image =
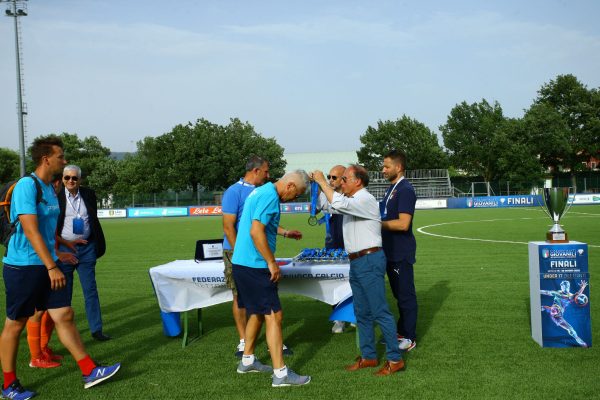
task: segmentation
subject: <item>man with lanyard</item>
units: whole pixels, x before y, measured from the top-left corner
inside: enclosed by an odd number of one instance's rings
[[[73,308],[60,306],[65,299],[66,277],[58,267],[55,246],[56,225],[59,212],[58,200],[51,183],[53,175],[60,172],[66,163],[61,139],[55,136],[36,138],[31,148],[31,154],[36,166],[33,176],[39,183],[43,193],[42,201],[38,203],[36,184],[32,179],[20,179],[12,193],[10,216],[12,221],[17,221],[15,233],[10,237],[3,263],[3,274],[6,296],[6,318],[0,341],[0,355],[4,380],[2,391],[2,397],[18,400],[27,400],[37,394],[23,388],[16,376],[16,362],[20,336],[29,316],[33,315],[36,309],[41,310],[47,309],[56,326],[60,340],[77,362],[83,376],[84,388],[89,388],[115,375],[121,364],[105,367],[97,365],[86,352],[74,322]]]
[[[343,231],[345,248],[349,255],[350,263],[350,280],[359,335],[360,355],[354,364],[347,366],[346,370],[353,371],[378,365],[374,331],[374,323],[378,324],[385,340],[387,361],[375,375],[386,376],[405,369],[405,365],[398,348],[393,316],[389,309],[385,293],[385,275],[386,261],[382,247],[380,214],[377,201],[366,189],[369,179],[366,169],[358,165],[350,165],[342,176],[341,193],[336,192],[328,185],[322,172],[317,170],[313,172],[312,179],[319,184],[329,203],[330,212],[343,213]]]
[[[236,371],[242,374],[253,372],[272,373],[272,386],[276,387],[304,385],[310,383],[311,377],[298,375],[284,364],[282,345],[282,310],[278,294],[278,282],[281,277],[281,272],[275,258],[277,236],[279,232],[280,210],[280,202],[288,202],[296,199],[305,192],[308,185],[308,175],[302,170],[286,173],[276,184],[268,183],[255,190],[248,196],[240,220],[238,234],[233,256],[233,274],[239,293],[238,301],[240,306],[247,309],[248,319],[245,331],[245,349]],[[266,337],[272,361],[272,367],[262,364],[254,355],[256,340],[264,322],[266,322]]]
[[[344,245],[342,224],[343,222],[343,216],[340,214],[335,214],[325,213],[326,226],[325,249],[343,249]],[[336,165],[330,169],[329,173],[327,176],[329,186],[339,193],[341,192],[341,178],[346,168],[341,165]],[[343,321],[335,320],[332,329],[332,333],[343,333],[345,326],[345,322]],[[328,205],[327,199],[324,193],[320,192],[316,209],[321,210]]]
[[[227,287],[232,290],[233,298],[232,310],[235,324],[239,335],[240,340],[235,354],[239,359],[243,355],[245,343],[246,313],[244,308],[239,307],[238,300],[238,294],[232,274],[232,265],[231,261],[237,236],[239,221],[243,211],[245,202],[248,196],[256,187],[264,184],[269,178],[269,162],[258,156],[251,156],[248,160],[245,166],[245,176],[232,185],[224,192],[222,200],[223,229],[224,233],[223,248],[224,273]],[[287,237],[299,239],[303,236],[299,231],[287,231],[281,228],[278,233]],[[289,355],[293,352],[283,344],[284,353]]]
[[[64,168],[63,175],[63,181],[64,189],[58,193],[60,212],[57,229],[59,236],[58,240],[60,245],[59,249],[63,252],[74,252],[78,260],[77,264],[60,263],[60,267],[66,275],[70,275],[72,281],[74,270],[77,270],[85,301],[86,315],[92,337],[98,341],[106,341],[112,338],[103,333],[103,328],[100,304],[95,275],[96,260],[104,255],[106,247],[103,231],[97,216],[97,201],[95,192],[91,188],[81,187],[81,169],[75,165],[69,165]],[[72,293],[72,286],[66,288]]]
[[[400,350],[411,351],[416,345],[417,302],[413,266],[415,262],[416,241],[412,231],[412,224],[416,201],[416,195],[413,187],[404,176],[406,165],[406,154],[400,150],[393,150],[384,155],[382,175],[390,182],[390,186],[380,204],[382,223],[383,248],[387,259],[387,276],[399,310],[399,318],[397,322],[397,330]]]

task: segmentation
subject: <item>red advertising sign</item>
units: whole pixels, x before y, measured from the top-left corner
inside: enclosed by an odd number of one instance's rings
[[[205,216],[218,215],[222,215],[222,210],[221,206],[204,206],[200,207],[190,207],[189,212],[191,217],[192,216]]]

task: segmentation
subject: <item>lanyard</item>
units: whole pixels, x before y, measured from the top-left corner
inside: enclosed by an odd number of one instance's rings
[[[77,210],[74,206],[70,199],[70,192],[67,191],[67,195],[66,197],[67,201],[71,207],[74,212],[76,213],[77,217],[77,218],[81,218],[80,213],[81,197],[79,193],[79,191],[76,197],[77,199]]]
[[[318,183],[314,182],[311,182],[311,201],[310,216],[308,221],[309,225],[314,226],[318,223],[316,216],[317,212],[317,207],[318,191],[319,187]]]
[[[387,194],[386,198],[384,211],[384,215],[387,215],[387,206],[391,195],[394,191],[399,183],[404,179],[404,176],[402,176],[394,185],[391,189]]]

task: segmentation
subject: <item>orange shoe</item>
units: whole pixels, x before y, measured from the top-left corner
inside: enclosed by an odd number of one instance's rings
[[[53,353],[52,349],[48,347],[43,347],[42,350],[43,357],[49,360],[55,361],[59,361],[63,360],[64,356],[57,354]]]
[[[384,365],[380,370],[375,373],[375,375],[382,376],[387,376],[397,372],[402,371],[405,369],[405,364],[403,360],[399,360],[401,361],[395,362],[386,361]]]
[[[55,368],[61,366],[60,362],[52,361],[52,360],[41,357],[42,358],[35,359],[31,359],[29,366],[32,368],[44,368],[42,369]]]
[[[344,368],[348,371],[354,371],[365,368],[370,368],[375,367],[379,364],[377,359],[364,359],[360,356],[356,358],[356,362],[353,364],[347,366]]]

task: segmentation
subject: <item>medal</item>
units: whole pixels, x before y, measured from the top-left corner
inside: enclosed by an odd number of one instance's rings
[[[318,183],[314,182],[311,182],[311,199],[310,216],[308,220],[308,224],[311,226],[315,226],[318,224],[318,220],[316,216],[317,210],[316,211],[317,206],[318,192],[319,187]]]

